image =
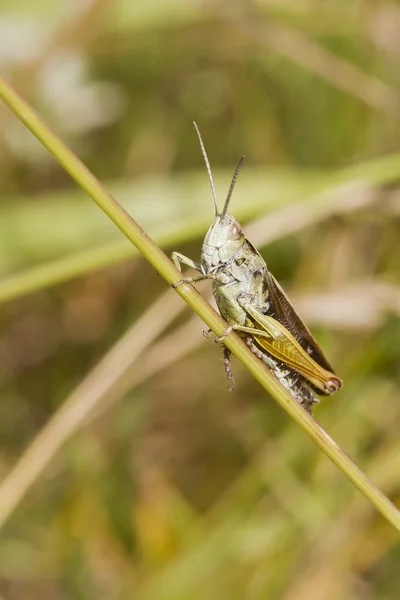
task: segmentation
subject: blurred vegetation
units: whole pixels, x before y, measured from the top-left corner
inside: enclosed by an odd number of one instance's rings
[[[142,259],[131,258],[133,249],[5,107],[0,105],[0,301],[0,471],[3,480],[57,411],[86,406],[70,426],[62,419],[57,436],[41,455],[49,464],[0,531],[0,593],[2,599],[39,598],[247,599],[321,600],[398,598],[400,549],[397,534],[262,391],[241,366],[235,363],[236,391],[229,395],[218,348],[202,339],[201,326],[165,288],[165,284]],[[248,156],[232,202],[232,213],[250,223],[246,229],[313,329],[346,385],[342,392],[315,408],[316,418],[394,502],[400,505],[399,387],[400,331],[399,251],[400,175],[399,110],[400,6],[394,1],[325,2],[256,0],[250,2],[94,0],[90,3],[6,0],[0,2],[0,69],[148,231],[169,251],[175,249],[199,257],[202,236],[212,216],[211,196],[192,121],[198,121],[210,158],[220,199],[224,198],[238,156]],[[111,348],[113,359],[103,371],[97,367],[83,388],[77,386]],[[22,478],[39,457],[28,453]],[[90,390],[97,394],[96,407],[89,408]],[[0,485],[0,513],[6,490]]]

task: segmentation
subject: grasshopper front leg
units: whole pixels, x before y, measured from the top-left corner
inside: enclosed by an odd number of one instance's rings
[[[176,283],[173,283],[172,286],[175,289],[183,283],[196,283],[203,280],[208,279],[212,279],[213,277],[209,275],[205,275],[202,270],[201,265],[195,262],[191,259],[180,253],[174,251],[171,256],[171,259],[177,269],[182,272],[181,264],[182,264],[191,268],[201,273],[201,275],[196,277],[186,277]]]

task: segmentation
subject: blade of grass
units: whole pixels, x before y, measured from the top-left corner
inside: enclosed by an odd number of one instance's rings
[[[309,192],[309,188],[303,185],[301,191],[288,190],[294,203],[258,219],[247,225],[246,232],[254,244],[261,247],[284,236],[293,233],[327,218],[333,214],[342,214],[367,207],[377,199],[374,190],[363,184],[354,184],[332,189],[327,193],[308,196],[305,201],[296,202],[296,199]],[[0,303],[10,301],[22,296],[85,274],[103,267],[113,265],[136,256],[139,251],[125,239],[80,252],[74,255],[33,267],[21,273],[7,277],[0,281]],[[161,246],[183,243],[205,231],[208,223],[196,215],[196,221],[182,220],[164,228],[154,236]]]
[[[299,177],[283,188],[279,187],[276,182],[271,188],[271,178],[266,178],[268,192],[278,196],[279,209],[271,214],[269,209],[275,205],[270,196],[265,202],[269,208],[267,215],[259,218],[246,226],[246,233],[255,245],[261,247],[271,242],[328,218],[333,215],[344,214],[367,207],[377,201],[377,195],[374,186],[393,183],[400,178],[400,155],[392,155],[338,172],[329,176],[328,192],[320,191],[327,187],[327,180],[319,175],[314,176],[318,189],[314,195],[310,189],[310,183]],[[20,273],[6,277],[0,281],[0,303],[7,302],[22,296],[88,273],[101,268],[113,265],[136,256],[139,251],[126,240],[121,240],[80,252],[70,256],[32,267]],[[196,213],[195,220],[185,219],[167,229],[163,228],[156,234],[156,238],[161,246],[176,244],[190,240],[204,231],[209,222],[204,221],[203,216]],[[251,190],[245,185],[241,188],[246,196],[252,197]],[[253,207],[253,212],[259,211],[261,207],[257,201]],[[282,207],[283,200],[290,205]]]
[[[118,203],[74,154],[56,136],[33,109],[0,76],[0,96],[16,115],[41,142],[71,176],[89,195],[130,240],[166,281],[170,285],[180,281],[181,275],[168,258],[143,230]],[[400,531],[400,513],[390,501],[367,477],[315,421],[286,392],[279,383],[254,355],[244,342],[236,334],[230,333],[225,340],[225,344],[248,369],[260,383],[349,479],[374,505],[379,512]],[[193,286],[182,284],[175,290],[212,330],[217,336],[221,336],[227,325],[197,291]]]
[[[377,201],[377,195],[374,186],[393,183],[400,178],[400,155],[391,155],[331,174],[328,179],[314,174],[315,184],[310,188],[311,182],[306,178],[291,176],[282,188],[273,177],[267,177],[259,183],[265,182],[267,192],[263,202],[268,207],[268,214],[247,225],[246,233],[254,244],[261,247],[271,242],[328,218],[333,215],[344,214],[362,209]],[[80,252],[68,257],[54,260],[28,269],[20,273],[6,277],[0,281],[0,303],[7,302],[22,296],[88,273],[101,268],[113,265],[136,256],[139,251],[126,240],[121,240]],[[203,215],[196,212],[194,219],[184,219],[166,229],[162,227],[155,236],[161,246],[177,244],[193,239],[205,230],[208,224]],[[246,206],[246,211],[239,210],[239,219],[251,216],[262,208],[258,201],[250,203],[246,201],[241,204]],[[241,180],[243,194],[252,198],[257,194],[257,186],[250,190]],[[271,214],[270,209],[279,204],[280,209]],[[183,193],[179,185],[175,191],[178,195]],[[255,172],[253,179],[259,180]],[[239,194],[238,206],[241,207]],[[285,172],[279,176],[285,178]],[[272,194],[276,197],[273,203]],[[321,191],[328,187],[328,191]]]

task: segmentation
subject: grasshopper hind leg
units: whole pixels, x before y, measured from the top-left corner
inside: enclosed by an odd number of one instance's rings
[[[247,337],[246,342],[252,351],[267,367],[275,376],[281,384],[300,405],[310,414],[312,414],[312,405],[319,402],[310,389],[304,382],[302,377],[293,370],[289,368],[283,363],[273,358],[259,348],[252,337]]]

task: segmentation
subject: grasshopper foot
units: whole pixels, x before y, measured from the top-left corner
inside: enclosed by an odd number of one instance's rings
[[[229,326],[222,334],[221,336],[215,338],[215,343],[219,343],[223,341],[227,336],[228,334],[232,332],[233,329],[232,326]]]
[[[209,328],[205,330],[203,330],[203,336],[206,338],[208,338],[210,334],[213,331],[211,330],[213,329]]]
[[[183,279],[179,281],[171,284],[171,286],[174,290],[175,289],[181,285],[181,284],[185,283],[185,279],[184,281]]]

